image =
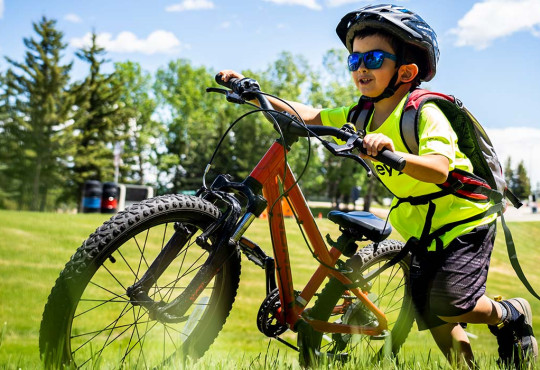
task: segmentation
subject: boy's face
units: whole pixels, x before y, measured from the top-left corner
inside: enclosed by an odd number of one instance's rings
[[[362,95],[369,97],[375,97],[382,94],[396,71],[396,62],[386,57],[381,67],[377,69],[367,69],[362,61],[357,71],[352,72],[352,76],[355,84]],[[353,52],[363,53],[375,50],[381,50],[395,55],[395,52],[388,41],[382,37],[377,35],[373,35],[362,38],[356,37],[353,43]]]

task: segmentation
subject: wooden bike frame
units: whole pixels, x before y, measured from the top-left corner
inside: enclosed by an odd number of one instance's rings
[[[278,284],[280,299],[282,303],[282,315],[279,319],[293,329],[299,320],[305,320],[317,331],[337,333],[351,333],[371,335],[378,335],[387,329],[387,320],[385,315],[367,296],[360,288],[348,288],[377,318],[378,326],[363,326],[332,323],[301,316],[304,309],[328,276],[333,276],[346,286],[352,286],[352,281],[340,271],[325,266],[334,266],[341,253],[337,248],[333,247],[328,250],[300,188],[295,184],[296,180],[285,159],[285,148],[276,141],[253,170],[250,176],[263,185],[263,194],[268,202],[269,225],[278,277]],[[280,199],[280,183],[284,189],[289,189],[287,197],[318,259],[322,261],[311,278],[298,297],[295,297],[282,205]]]

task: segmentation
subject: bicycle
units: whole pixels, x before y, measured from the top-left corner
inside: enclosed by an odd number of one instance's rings
[[[299,351],[301,364],[309,366],[325,356],[345,361],[354,351],[368,351],[373,358],[397,354],[413,324],[412,305],[408,291],[409,256],[400,241],[387,240],[392,228],[384,221],[367,212],[330,212],[328,217],[339,226],[341,234],[335,242],[328,236],[325,242],[286,159],[286,154],[299,137],[316,137],[332,154],[353,159],[370,171],[365,162],[352,151],[363,149],[361,135],[349,127],[307,126],[290,114],[275,111],[255,80],[249,79],[222,81],[218,74],[215,81],[231,90],[209,87],[208,92],[224,93],[230,102],[242,104],[256,98],[263,112],[280,135],[246,179],[236,183],[227,175],[218,175],[210,186],[203,185],[195,196],[165,195],[146,200],[114,215],[93,233],[78,249],[64,268],[52,289],[44,310],[39,337],[40,353],[46,364],[82,367],[119,362],[123,366],[155,366],[171,364],[189,357],[196,359],[203,355],[220,332],[232,308],[240,281],[241,255],[265,270],[267,296],[262,303],[257,318],[257,326],[262,333]],[[282,197],[289,203],[319,264],[308,283],[301,291],[294,289],[281,201]],[[269,224],[275,260],[269,256],[254,242],[243,236],[250,225],[266,208],[269,212]],[[382,151],[376,158],[398,170],[404,168],[404,160],[391,151]],[[298,333],[297,346],[279,337],[288,329]],[[331,136],[342,140],[344,144],[325,141],[320,136]],[[370,245],[358,248],[359,241],[371,241]],[[316,295],[315,304],[307,306]],[[329,281],[321,288],[327,277]]]

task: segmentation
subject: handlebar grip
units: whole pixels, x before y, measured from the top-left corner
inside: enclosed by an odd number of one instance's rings
[[[226,83],[222,78],[222,76],[219,72],[215,77],[215,81],[220,85],[230,89],[233,89],[233,84],[234,84],[240,80],[236,78],[230,78]]]
[[[406,159],[401,156],[390,150],[383,148],[383,150],[378,153],[374,158],[379,161],[385,164],[398,171],[402,171],[406,164]]]

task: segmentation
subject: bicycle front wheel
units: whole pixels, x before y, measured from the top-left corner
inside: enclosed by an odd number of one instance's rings
[[[406,257],[398,263],[377,276],[361,289],[367,293],[370,300],[386,315],[388,322],[388,333],[383,337],[375,337],[356,334],[322,333],[312,331],[308,333],[299,332],[300,361],[305,365],[309,365],[316,361],[341,361],[348,360],[352,357],[363,360],[376,362],[385,356],[395,356],[406,339],[414,321],[413,308],[409,292],[409,267],[410,259]],[[308,313],[314,319],[352,325],[377,326],[377,320],[373,313],[368,309],[335,278],[331,278]],[[347,263],[354,271],[351,275],[352,280],[355,274],[366,274],[382,266],[396,255],[403,248],[403,243],[393,240],[386,240],[377,245],[371,244],[358,251]]]
[[[136,367],[151,368],[170,363],[187,355],[196,358],[202,356],[216,338],[231,310],[239,283],[240,257],[237,251],[226,261],[179,322],[166,322],[150,315],[148,310],[131,302],[126,292],[128,288],[140,279],[175,232],[175,225],[186,227],[194,233],[184,239],[186,244],[178,246],[178,253],[164,273],[153,283],[147,295],[157,304],[165,304],[176,298],[199,271],[212,249],[212,235],[204,249],[194,243],[197,236],[219,217],[220,212],[215,206],[199,198],[175,195],[169,195],[146,200],[114,216],[87,239],[66,265],[51,292],[43,314],[40,331],[40,352],[47,365],[57,367],[64,365],[79,367],[129,368]]]

